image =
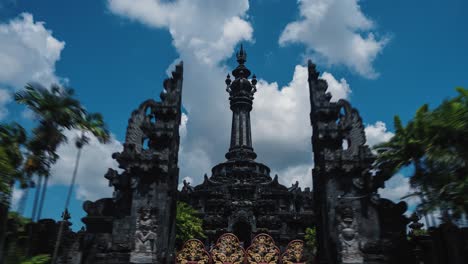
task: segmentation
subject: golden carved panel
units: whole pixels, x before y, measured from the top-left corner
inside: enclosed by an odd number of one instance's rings
[[[176,263],[181,264],[206,264],[210,263],[210,257],[208,253],[205,249],[203,244],[200,240],[194,239],[190,239],[185,242],[182,248],[182,250],[177,253],[176,258]]]
[[[252,241],[252,245],[248,248],[246,252],[247,256],[247,263],[252,264],[277,264],[279,261],[279,256],[280,252],[279,248],[275,244],[273,238],[267,234],[258,234]]]
[[[282,263],[285,264],[305,264],[306,262],[304,254],[304,242],[301,240],[292,240],[288,245],[286,249],[281,258]]]
[[[221,236],[217,241],[215,245],[212,249],[210,253],[211,253],[212,260],[214,264],[240,264],[244,263],[245,257],[245,253],[244,249],[240,245],[238,238],[234,234],[230,233],[226,233]]]

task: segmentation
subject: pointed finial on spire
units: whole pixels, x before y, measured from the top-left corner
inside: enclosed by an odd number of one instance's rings
[[[63,220],[65,221],[69,221],[67,220],[71,219],[71,216],[67,208],[63,211],[65,212],[62,212],[62,216],[61,214]]]
[[[236,79],[241,77],[246,78],[251,74],[249,69],[245,67],[245,63],[247,58],[247,54],[244,49],[243,46],[242,42],[240,48],[240,49],[236,54],[238,64],[239,64],[232,72],[233,75]]]
[[[247,57],[247,53],[244,50],[242,42],[240,48],[239,52],[236,53],[237,61],[239,64],[243,65],[246,61]]]

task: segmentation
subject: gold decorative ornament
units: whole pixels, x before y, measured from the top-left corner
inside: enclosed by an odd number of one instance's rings
[[[292,240],[288,245],[285,251],[282,255],[281,260],[283,264],[305,264],[306,262],[304,254],[304,242],[301,240]]]
[[[176,264],[206,264],[210,263],[210,257],[208,253],[204,248],[203,244],[200,240],[194,239],[190,239],[185,242],[182,248],[182,250],[177,253],[176,258]]]
[[[240,245],[239,239],[235,235],[231,233],[226,233],[221,236],[217,241],[215,245],[212,249],[210,253],[211,253],[212,260],[214,264],[240,264],[244,263],[245,257],[245,251]]]
[[[277,264],[279,261],[279,256],[280,252],[279,248],[275,244],[273,238],[267,234],[259,234],[253,239],[252,244],[246,251],[247,259],[247,263],[252,264]]]

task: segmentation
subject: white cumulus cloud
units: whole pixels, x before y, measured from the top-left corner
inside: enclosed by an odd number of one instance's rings
[[[365,128],[365,132],[368,146],[373,146],[381,143],[389,141],[394,135],[394,133],[390,131],[388,131],[385,123],[381,121],[378,121],[374,124],[368,124]]]
[[[243,19],[249,7],[249,0],[230,0],[226,1],[210,0],[178,0],[174,1],[146,0],[108,0],[109,9],[114,13],[143,23],[151,27],[160,28],[166,28],[170,33],[173,39],[173,44],[178,50],[181,56],[184,61],[192,57],[205,64],[214,65],[232,54],[234,46],[241,40],[251,40],[253,31],[250,23]]]
[[[6,107],[7,104],[12,101],[12,96],[10,92],[8,90],[4,89],[0,89],[0,120],[4,119],[8,114],[8,110]]]
[[[399,173],[397,173],[385,183],[385,188],[379,188],[378,192],[382,198],[385,198],[391,200],[396,203],[403,201],[407,202],[409,209],[409,213],[413,211],[416,205],[420,203],[420,199],[416,197],[412,197],[401,199],[405,196],[414,192],[414,191],[411,187],[409,182],[409,178]]]
[[[309,52],[313,53],[315,57],[322,60],[326,63],[332,65],[345,65],[361,75],[370,78],[375,78],[378,74],[374,69],[372,64],[376,57],[382,50],[388,41],[387,37],[380,38],[376,36],[375,27],[375,23],[365,15],[362,11],[358,0],[299,0],[300,19],[292,22],[287,25],[281,34],[279,40],[280,45],[285,45],[289,43],[301,43],[305,44]]]
[[[34,81],[40,82],[46,87],[53,83],[59,83],[59,79],[55,74],[55,64],[60,58],[61,52],[64,48],[65,42],[57,40],[52,34],[51,30],[46,29],[44,22],[34,21],[33,15],[29,13],[22,13],[22,14],[6,23],[0,25],[0,70],[0,84],[9,87],[17,89],[22,88],[27,82]]]
[[[60,59],[60,55],[65,43],[54,38],[51,31],[45,28],[45,23],[34,21],[32,14],[26,13],[22,13],[21,15],[4,23],[0,23],[0,85],[3,89],[0,89],[0,120],[6,117],[8,113],[7,104],[12,101],[11,89],[16,90],[21,89],[27,82],[36,81],[48,86],[52,83],[58,83],[59,79],[55,74],[55,63]]]
[[[252,135],[254,146],[260,161],[263,161],[272,168],[272,171],[277,173],[281,182],[288,185],[298,180],[302,186],[312,186],[311,171],[313,166],[312,151],[310,140],[312,133],[309,116],[310,108],[308,80],[308,71],[306,66],[297,65],[290,83],[283,87],[279,88],[277,82],[269,83],[264,80],[259,80],[257,87],[258,91],[254,101],[254,108],[252,112]],[[345,79],[336,80],[332,74],[325,72],[319,77],[328,81],[328,90],[332,95],[332,100],[348,99],[351,90]]]
[[[18,204],[20,200],[23,196],[24,192],[25,191],[15,186],[13,189],[12,195],[11,197],[10,210],[12,211],[16,211],[18,207]]]
[[[76,193],[77,199],[84,200],[95,200],[104,197],[111,197],[113,189],[108,186],[108,180],[103,177],[109,168],[117,169],[119,164],[111,157],[113,153],[122,151],[122,144],[112,136],[109,144],[100,144],[95,136],[89,135],[90,140],[88,145],[83,146],[76,182]],[[60,146],[57,151],[60,158],[56,164],[52,168],[50,180],[50,184],[69,185],[71,180],[77,153],[77,149],[74,143],[74,139],[79,136],[81,132],[77,130],[70,130],[65,133],[69,142]]]

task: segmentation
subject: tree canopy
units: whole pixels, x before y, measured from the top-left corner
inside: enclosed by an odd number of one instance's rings
[[[437,210],[441,210],[445,217],[458,219],[463,214],[468,214],[468,89],[457,88],[458,96],[445,100],[438,106],[431,110],[427,104],[419,108],[414,116],[405,126],[397,115],[394,119],[395,135],[390,140],[375,147],[378,153],[376,165],[379,170],[385,173],[394,174],[404,167],[413,166],[414,172],[410,179],[410,183],[415,192],[410,195],[420,196],[422,202],[417,209],[423,213]]]
[[[21,145],[25,143],[26,139],[26,134],[24,129],[17,123],[12,123],[10,124],[0,124],[0,191],[1,195],[0,204],[7,205],[9,204],[9,198],[13,181],[18,180],[24,182],[23,174],[21,170],[21,166],[23,161],[23,157],[21,151]]]

